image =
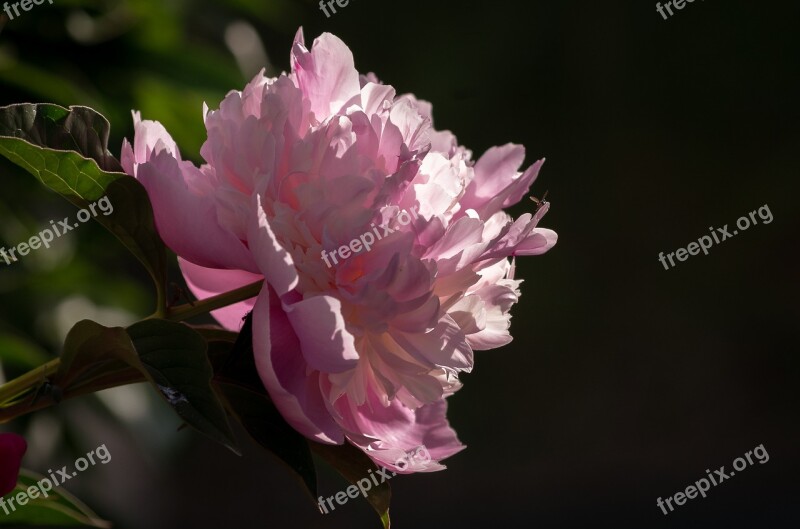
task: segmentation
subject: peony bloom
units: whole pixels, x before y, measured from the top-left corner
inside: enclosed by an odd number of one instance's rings
[[[444,469],[439,462],[464,448],[446,420],[446,398],[460,388],[459,373],[473,369],[473,350],[494,349],[510,342],[508,313],[520,294],[510,257],[543,254],[557,242],[555,232],[537,226],[548,205],[515,220],[501,210],[525,198],[542,165],[542,160],[520,173],[525,148],[511,144],[490,149],[477,162],[450,132],[433,129],[430,104],[381,84],[373,74],[358,75],[349,47],[332,34],[322,34],[308,50],[299,31],[291,52],[292,72],[273,79],[260,74],[241,91],[230,92],[216,111],[203,110],[208,137],[200,152],[207,163],[199,168],[184,159],[163,126],[134,114],[135,140],[123,145],[122,165],[146,187],[154,207],[157,226],[166,244],[178,254],[180,267],[192,291],[202,299],[266,278],[266,286],[257,298],[212,313],[224,327],[238,331],[243,315],[253,309],[253,341],[259,375],[279,411],[294,428],[314,441],[339,444],[347,440],[363,450],[377,463],[403,473]],[[423,445],[432,457],[400,469],[394,462]]]
[[[21,465],[21,460],[27,449],[27,444],[25,440],[17,434],[9,433],[0,433],[0,497],[12,491],[16,486]]]

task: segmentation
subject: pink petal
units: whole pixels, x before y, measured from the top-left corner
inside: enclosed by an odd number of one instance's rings
[[[322,122],[332,115],[339,113],[344,107],[360,101],[360,89],[359,76],[354,64],[353,56],[349,48],[337,37],[329,33],[324,33],[314,41],[310,53],[305,47],[301,40],[296,41],[292,50],[292,71],[296,76],[299,87],[311,104],[311,109],[318,121]]]
[[[301,350],[304,358],[313,369],[326,373],[341,373],[355,368],[358,362],[359,355],[356,349],[353,336],[347,331],[340,301],[330,296],[315,296],[290,305],[285,305],[284,309],[301,345]]]
[[[444,316],[439,322],[435,329],[426,333],[406,333],[397,331],[392,333],[393,339],[407,352],[414,357],[437,366],[448,367],[469,372],[474,364],[473,352],[460,328],[450,316]]]
[[[137,177],[147,190],[152,203],[158,231],[165,243],[177,254],[201,266],[212,268],[225,268],[257,271],[254,261],[244,244],[232,234],[221,227],[217,221],[216,210],[213,198],[195,194],[190,191],[185,178],[188,173],[200,171],[188,162],[180,162],[167,151],[161,151],[148,162],[138,166]]]
[[[480,243],[482,239],[483,229],[483,222],[477,219],[466,217],[462,217],[449,226],[445,234],[440,240],[427,250],[424,258],[446,259],[457,255],[470,245]]]
[[[384,85],[372,83],[368,83],[362,88],[361,95],[362,101],[361,106],[367,117],[377,113],[382,109],[385,102],[391,103],[394,99],[396,93],[394,88],[388,85]]]
[[[343,416],[343,425],[348,431],[347,438],[361,449],[378,464],[398,473],[427,472],[437,471],[446,468],[440,461],[457,453],[465,448],[459,441],[455,432],[449,425],[446,417],[447,405],[446,400],[442,399],[414,410],[405,407],[396,399],[390,402],[388,408],[382,405],[371,391],[367,403],[357,408],[346,408],[342,399],[336,404]],[[397,463],[400,458],[420,447],[424,447],[430,457],[429,461],[408,457],[408,467],[402,468]]]
[[[264,274],[269,283],[280,296],[297,287],[299,279],[292,257],[279,242],[271,227],[263,208],[261,196],[256,195],[253,200],[254,208],[256,212],[248,230],[248,243],[259,268]]]
[[[177,159],[181,160],[177,145],[161,123],[149,120],[142,121],[140,112],[132,112],[133,116],[135,133],[133,147],[125,138],[120,161],[124,169],[130,176],[136,176],[135,166],[147,162],[153,155],[165,150]]]
[[[309,367],[302,355],[298,354],[301,344],[281,306],[279,298],[271,288],[263,288],[256,302],[253,314],[253,341],[256,366],[261,379],[274,403],[285,419],[297,430],[308,438],[331,444],[341,444],[344,440],[343,432],[331,415],[321,392],[319,374],[315,372],[309,373]]]
[[[477,210],[508,187],[512,182],[524,160],[526,150],[522,146],[509,143],[503,146],[490,148],[475,164],[475,175],[461,202],[464,209],[471,208]]]
[[[514,255],[529,256],[543,254],[552,248],[556,243],[558,239],[557,233],[552,230],[544,228],[535,228],[529,236],[518,245],[514,251]]]

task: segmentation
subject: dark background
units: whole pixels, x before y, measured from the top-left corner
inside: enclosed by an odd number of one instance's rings
[[[800,3],[696,1],[665,22],[650,2],[460,2],[355,0],[328,20],[315,3],[286,0],[182,1],[133,0],[120,2],[55,0],[5,24],[0,34],[0,105],[27,101],[90,105],[112,121],[112,151],[118,153],[122,136],[132,137],[131,108],[166,124],[187,157],[197,160],[203,137],[201,102],[214,108],[229,89],[240,89],[255,71],[242,72],[224,38],[232,23],[244,22],[257,32],[270,59],[269,74],[288,69],[289,50],[296,27],[303,25],[308,45],[323,31],[333,32],[353,49],[357,68],[433,103],[436,127],[451,130],[478,155],[489,147],[511,141],[527,146],[528,164],[543,156],[548,160],[532,192],[539,197],[546,189],[553,207],[542,224],[559,232],[559,244],[545,256],[517,260],[523,295],[514,312],[512,345],[480,354],[463,390],[450,400],[450,420],[469,449],[449,460],[447,472],[394,478],[393,522],[396,528],[486,527],[612,528],[799,528],[798,380],[797,269],[800,60]],[[366,502],[353,500],[330,515],[319,515],[290,471],[251,443],[241,459],[188,431],[174,432],[178,424],[145,388],[125,388],[103,398],[74,401],[14,425],[33,441],[25,466],[41,472],[105,443],[114,458],[108,466],[91,467],[68,487],[121,528],[368,528],[380,525]],[[0,263],[0,351],[8,375],[21,371],[31,359],[56,354],[65,328],[88,314],[131,322],[148,314],[152,304],[145,274],[99,226],[85,226],[50,256],[30,257],[10,268]],[[0,242],[10,246],[75,210],[5,160],[0,160]],[[665,517],[655,499],[671,496],[762,443],[770,462],[753,466]],[[657,258],[767,204],[775,221],[759,224],[666,272]],[[320,490],[328,497],[346,486],[326,469]],[[511,210],[516,215],[533,207],[529,202]]]

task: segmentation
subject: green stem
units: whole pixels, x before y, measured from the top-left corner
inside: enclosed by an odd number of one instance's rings
[[[8,402],[18,396],[23,394],[31,388],[56,374],[60,366],[60,358],[56,358],[37,368],[1,386],[0,387],[0,406],[4,403]]]
[[[62,401],[116,387],[137,383],[146,382],[146,378],[136,370],[130,369],[115,373],[86,385],[67,390],[58,401],[51,395],[44,396],[33,402],[28,400],[14,404],[8,407],[0,407],[0,424],[7,423],[16,418],[39,410],[45,409]]]
[[[164,319],[172,321],[184,321],[200,315],[244,301],[258,296],[265,281],[261,280],[232,291],[189,304],[187,304],[168,309]]]

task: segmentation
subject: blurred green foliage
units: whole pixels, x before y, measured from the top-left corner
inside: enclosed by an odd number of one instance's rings
[[[236,0],[229,2],[218,0],[139,0],[123,1],[101,0],[60,0],[51,6],[46,4],[11,21],[4,16],[0,25],[0,82],[3,104],[14,102],[51,102],[66,106],[80,104],[96,108],[114,124],[112,145],[130,131],[131,109],[142,110],[144,118],[157,116],[187,153],[187,158],[197,159],[203,136],[201,109],[205,100],[211,105],[231,89],[242,85],[245,79],[225,42],[225,32],[233,22],[246,19],[261,34],[287,35],[297,29],[289,27],[298,10],[307,8],[299,2],[290,0]]]
[[[46,3],[12,20],[0,13],[0,105],[24,102],[53,102],[64,106],[83,105],[96,109],[111,121],[110,150],[118,156],[123,137],[132,137],[132,110],[141,110],[143,118],[161,121],[179,145],[185,158],[200,162],[199,151],[205,136],[201,111],[204,101],[213,109],[229,90],[242,86],[252,72],[242,72],[226,37],[233,24],[246,20],[255,34],[281,40],[291,39],[297,15],[309,9],[310,3],[290,0],[233,0],[164,0],[59,0],[52,5]],[[153,293],[145,272],[111,235],[92,222],[55,241],[51,250],[34,252],[10,266],[0,259],[0,359],[7,379],[59,352],[67,328],[83,315],[119,325],[146,316],[153,307]],[[12,247],[32,237],[52,221],[75,215],[75,208],[39,184],[31,176],[4,159],[0,161],[0,247]],[[172,261],[172,279],[180,281]]]

